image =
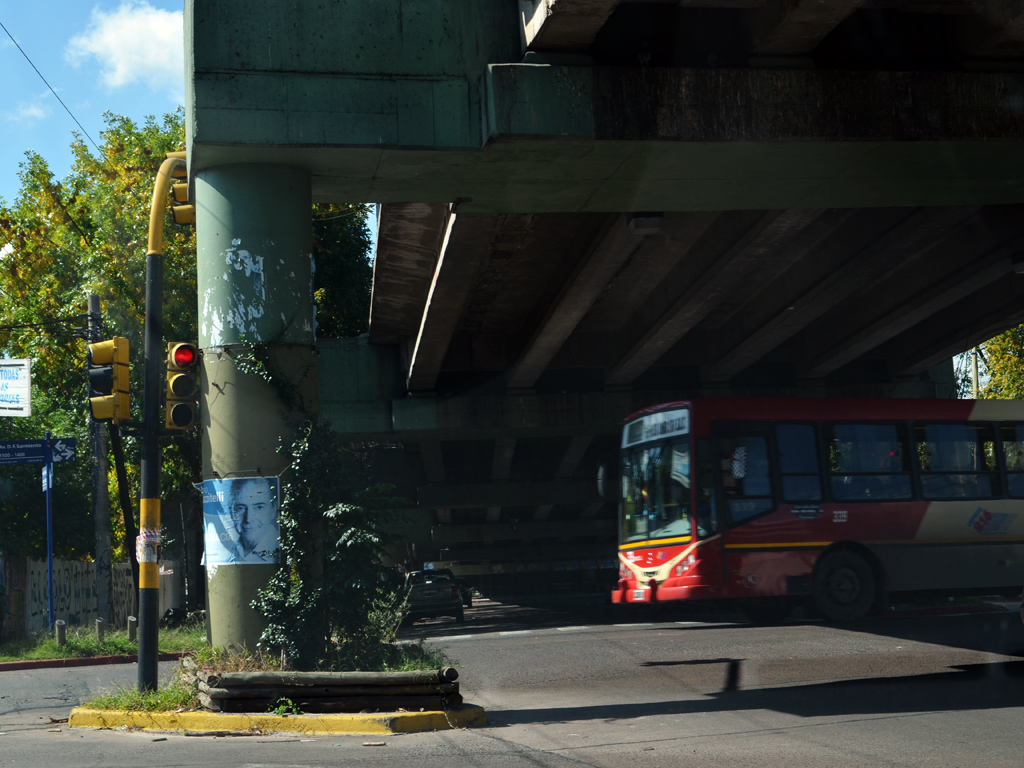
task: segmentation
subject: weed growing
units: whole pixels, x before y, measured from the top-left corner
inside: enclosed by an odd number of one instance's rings
[[[66,658],[78,658],[113,655],[133,655],[138,652],[137,643],[129,640],[127,630],[106,630],[104,643],[99,643],[94,628],[82,626],[68,628],[65,646],[59,646],[54,636],[48,633],[40,633],[11,641],[0,646],[0,661],[36,660]],[[170,629],[160,629],[158,645],[160,653],[191,652],[206,647],[206,634],[203,625]]]

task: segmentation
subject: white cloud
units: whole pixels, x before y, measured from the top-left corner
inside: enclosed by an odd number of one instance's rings
[[[144,0],[122,0],[121,5],[110,12],[97,7],[93,9],[90,25],[83,33],[71,39],[66,50],[66,60],[77,66],[84,60],[95,59],[102,67],[102,80],[107,87],[113,89],[135,84],[144,84],[155,90],[165,90],[173,98],[179,101],[183,98],[184,64],[183,39],[183,13],[179,11],[166,11],[154,7]]]
[[[50,116],[52,112],[52,106],[48,101],[52,96],[48,90],[26,101],[22,101],[15,105],[7,114],[8,120],[20,123],[32,123]]]

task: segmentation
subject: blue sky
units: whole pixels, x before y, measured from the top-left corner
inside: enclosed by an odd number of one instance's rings
[[[31,65],[6,32],[0,29],[0,80],[3,84],[3,108],[0,114],[0,196],[10,204],[19,190],[17,171],[27,149],[38,151],[60,179],[70,171],[72,131],[82,131],[33,68],[33,63],[85,130],[99,144],[105,110],[141,121],[148,115],[164,115],[184,102],[183,30],[183,2],[158,0],[102,0],[93,4],[61,0],[0,0],[0,22],[32,61]]]
[[[84,132],[99,144],[105,111],[127,116],[141,124],[147,115],[160,116],[177,108],[184,99],[183,0],[102,0],[93,4],[62,0],[0,0],[0,38],[0,81],[3,85],[3,107],[0,113],[0,198],[11,204],[19,192],[18,168],[26,150],[33,149],[45,158],[58,179],[70,172],[72,132]],[[377,221],[371,216],[370,227],[375,239]]]

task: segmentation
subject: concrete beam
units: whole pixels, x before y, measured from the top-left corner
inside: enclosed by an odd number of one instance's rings
[[[795,235],[821,213],[816,210],[789,210],[766,212],[724,253],[714,261],[683,295],[676,299],[668,309],[609,371],[605,382],[610,385],[624,385],[632,382],[652,365],[673,345],[710,313],[746,275],[751,268],[758,264],[784,241]]]
[[[409,367],[406,384],[409,391],[421,391],[433,388],[459,319],[487,259],[497,217],[490,215],[462,217],[452,213],[448,220],[448,225],[421,320]]]
[[[762,8],[752,12],[751,25],[753,41],[753,52],[760,55],[787,56],[810,54],[827,34],[861,6],[863,0],[776,0],[768,0]]]
[[[997,249],[985,258],[970,264],[955,274],[946,277],[853,336],[848,338],[820,357],[802,374],[807,378],[822,378],[921,322],[925,321],[975,292],[1013,272],[1013,258],[1020,253],[1021,242],[1014,243]]]
[[[621,0],[519,0],[523,47],[530,50],[571,53],[584,53],[590,46],[599,31]]]
[[[555,473],[555,479],[559,480],[571,478],[587,450],[593,441],[593,436],[587,435],[573,437]],[[534,519],[546,519],[549,515],[555,504],[544,504],[535,508]]]
[[[598,500],[596,482],[590,481],[557,480],[553,481],[527,481],[519,482],[437,485],[420,486],[417,490],[417,505],[422,508],[442,508],[455,509],[501,507],[534,507],[543,504],[576,505],[593,503]]]
[[[445,202],[461,199],[458,212],[621,212],[625,210],[675,211],[987,204],[1024,201],[1024,114],[1011,106],[1024,98],[1024,75],[999,73],[752,70],[493,65],[474,93],[450,91],[460,113],[448,115],[456,125],[486,118],[486,126],[460,145],[392,143],[375,120],[360,117],[396,108],[398,97],[383,95],[380,76],[329,77],[299,72],[274,74],[283,81],[269,96],[258,75],[246,75],[245,90],[211,75],[209,98],[196,96],[196,134],[189,140],[191,170],[233,163],[286,164],[312,169],[314,201]],[[296,113],[315,113],[324,125],[306,134]],[[392,94],[400,85],[389,79]]]
[[[495,441],[494,453],[492,461],[491,479],[495,481],[505,481],[509,479],[516,446],[516,437],[498,437]],[[500,521],[501,506],[493,506],[487,508],[487,521]]]
[[[435,484],[442,483],[446,480],[443,457],[440,442],[435,440],[424,440],[419,443],[425,478],[428,483]]]
[[[1016,274],[1002,281],[991,284],[984,290],[956,304],[927,324],[926,333],[903,334],[882,349],[890,365],[892,375],[919,376],[935,366],[1024,322],[1024,276]]]
[[[415,337],[420,325],[450,215],[450,206],[446,204],[413,203],[385,205],[381,208],[374,265],[369,327],[369,341],[376,344],[395,344]]]
[[[623,417],[646,406],[680,397],[680,393],[673,391],[649,391],[641,393],[626,392],[431,398],[404,398],[391,401],[391,430],[385,433],[361,435],[369,439],[385,438],[396,441],[412,441],[424,438],[450,440],[485,439],[512,436],[524,438],[587,435],[618,435],[621,429]]]
[[[854,217],[856,211],[852,209],[839,210],[831,209],[825,211],[777,251],[759,267],[754,267],[745,281],[736,287],[714,312],[710,314],[706,322],[709,327],[719,329],[727,327],[750,314],[753,305],[777,301],[778,286],[776,282],[781,276],[791,274],[791,270]]]
[[[691,250],[706,234],[720,214],[716,212],[701,212],[685,213],[665,212],[659,232],[645,236],[639,248],[608,284],[604,293],[595,303],[592,310],[581,324],[580,331],[604,339],[620,330],[644,303],[663,286],[682,260],[691,258]]]
[[[494,455],[492,462],[491,479],[498,481],[507,481],[511,473],[511,467],[514,456],[516,445],[516,437],[498,437],[495,441]]]
[[[775,316],[726,353],[704,371],[702,376],[708,381],[726,381],[764,356],[809,325],[835,306],[900,262],[932,246],[940,236],[974,213],[974,209],[958,209],[954,212],[923,209],[906,219],[903,224],[870,245],[793,302],[781,307]]]
[[[609,222],[609,226],[603,228],[557,298],[550,307],[539,328],[535,331],[522,355],[510,371],[507,385],[509,389],[524,389],[532,387],[569,336],[606,288],[609,282],[625,261],[629,259],[643,242],[644,236],[630,233],[625,215],[620,215]]]
[[[975,57],[989,59],[1020,59],[1024,53],[1024,5],[1018,2],[1006,2],[1006,0],[983,0],[982,16],[985,22],[975,36],[975,41],[968,52]]]
[[[509,546],[475,545],[442,549],[440,555],[442,561],[453,563],[467,564],[471,562],[517,562],[594,559],[609,559],[615,557],[615,543],[613,534],[606,537],[592,537],[589,542],[562,542],[555,544],[546,544],[532,543],[519,546]]]
[[[615,537],[617,521],[609,519],[592,519],[587,520],[537,521],[512,522],[489,525],[456,525],[435,527],[431,528],[431,541],[441,547],[474,542],[490,542],[516,540],[559,539],[579,540],[584,537]]]

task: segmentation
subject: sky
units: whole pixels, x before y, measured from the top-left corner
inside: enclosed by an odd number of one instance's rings
[[[100,0],[94,4],[63,0],[0,0],[0,77],[2,101],[0,112],[0,198],[11,204],[21,188],[17,172],[27,150],[39,152],[59,180],[69,174],[72,160],[70,146],[75,132],[82,134],[88,144],[102,144],[103,114],[108,111],[142,122],[150,114],[158,118],[184,104],[183,0]],[[369,227],[376,245],[376,215],[371,213]]]
[[[58,179],[70,173],[72,133],[87,134],[98,144],[106,110],[128,117],[140,124],[147,115],[161,116],[184,103],[183,1],[179,0],[100,0],[94,3],[69,0],[0,0],[0,45],[0,78],[3,107],[0,111],[0,197],[10,204],[19,192],[18,166],[29,148],[43,156]]]

